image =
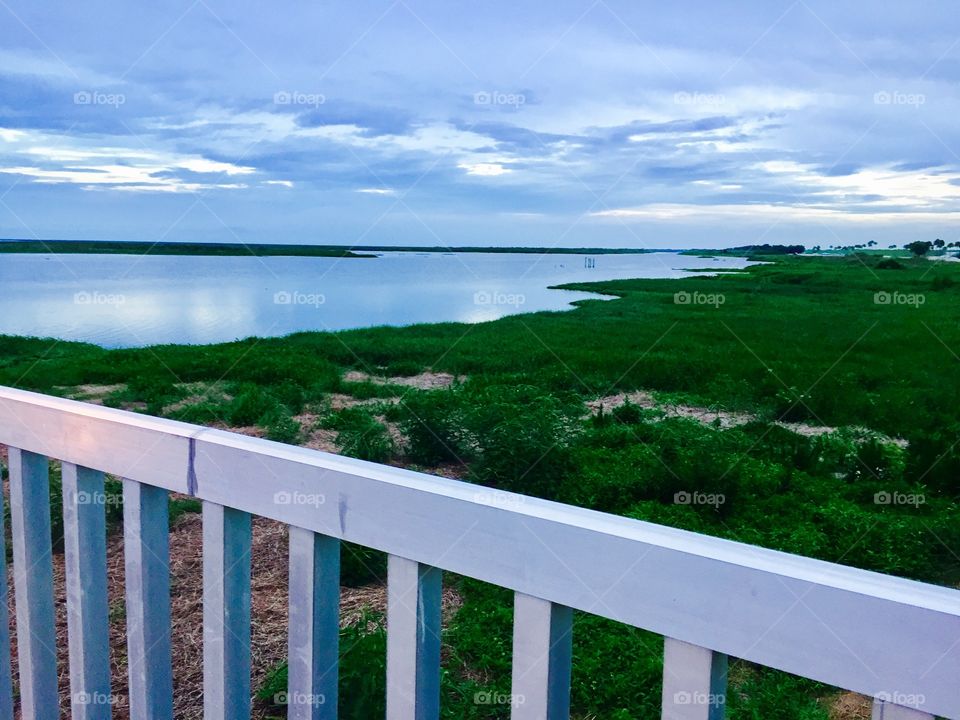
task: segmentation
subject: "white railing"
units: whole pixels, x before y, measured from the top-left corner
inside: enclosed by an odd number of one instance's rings
[[[663,717],[678,720],[712,720],[723,716],[727,656],[733,656],[874,697],[874,718],[960,718],[960,592],[518,495],[494,493],[478,486],[220,431],[0,387],[0,443],[8,445],[20,702],[24,719],[58,717],[47,457],[62,460],[70,679],[74,718],[109,718],[109,708],[75,700],[110,696],[104,507],[99,503],[78,503],[76,498],[103,492],[104,472],[124,479],[124,534],[130,706],[133,719],[172,718],[167,493],[183,493],[203,500],[204,718],[234,720],[250,714],[250,515],[264,516],[290,525],[289,718],[336,718],[340,540],[388,552],[387,717],[393,720],[437,719],[439,711],[441,570],[448,570],[515,591],[513,662],[513,717],[519,720],[568,718],[572,609],[594,614],[665,635]],[[0,616],[0,719],[14,717],[7,619]]]

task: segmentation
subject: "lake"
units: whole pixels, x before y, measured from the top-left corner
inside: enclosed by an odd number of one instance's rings
[[[447,321],[478,323],[517,313],[569,309],[575,300],[612,298],[589,293],[550,289],[553,284],[631,278],[679,278],[695,268],[734,269],[749,265],[745,258],[701,258],[673,253],[586,255],[385,252],[372,259],[287,257],[236,257],[0,254],[0,334],[39,336],[90,342],[110,348],[170,343],[203,344],[254,336],[279,336],[295,332]]]

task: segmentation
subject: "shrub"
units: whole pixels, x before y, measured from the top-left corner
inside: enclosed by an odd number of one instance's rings
[[[392,456],[394,449],[393,442],[385,427],[361,407],[352,407],[341,410],[332,419],[331,426],[338,431],[338,443],[343,454],[360,459],[376,462],[385,462]]]
[[[245,384],[241,386],[238,392],[228,407],[228,422],[234,426],[249,426],[259,424],[262,418],[271,412],[277,412],[279,402],[266,391],[258,386]]]
[[[408,443],[407,455],[411,461],[425,465],[436,465],[446,462],[458,462],[471,459],[473,453],[467,429],[467,403],[461,390],[437,390],[425,392],[411,393],[402,403],[403,415],[400,424]]]

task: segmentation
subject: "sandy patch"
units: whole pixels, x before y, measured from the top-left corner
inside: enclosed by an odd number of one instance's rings
[[[358,399],[349,395],[337,393],[333,393],[326,396],[330,404],[330,410],[337,411],[353,407],[370,406],[380,404],[397,404],[401,399],[397,397],[387,398],[374,398]]]
[[[718,423],[723,430],[745,424],[754,419],[751,415],[729,411],[716,410],[705,407],[691,405],[659,403],[649,391],[635,391],[628,393],[620,393],[603,397],[587,402],[586,405],[591,414],[596,415],[602,411],[606,413],[629,403],[646,410],[659,410],[666,417],[681,417],[694,420],[704,425],[714,426]]]
[[[462,382],[466,379],[464,375],[458,377],[448,373],[426,371],[414,376],[380,377],[354,370],[344,374],[343,379],[348,382],[368,382],[380,385],[397,385],[422,390],[444,389],[450,387],[456,382]]]
[[[71,387],[64,386],[56,388],[58,391],[62,391],[67,398],[99,405],[103,405],[104,401],[108,396],[127,388],[127,384],[100,385],[93,384],[87,384]]]
[[[337,454],[339,453],[338,437],[339,433],[335,430],[323,428],[318,428],[309,433],[301,444],[304,447],[316,450]]]
[[[608,412],[629,403],[645,409],[652,409],[658,406],[656,401],[651,393],[644,391],[635,391],[630,393],[620,393],[606,396],[593,400],[587,402],[586,405],[592,414],[597,414],[601,411]]]
[[[590,415],[598,415],[601,411],[609,412],[626,404],[630,403],[643,409],[660,411],[663,418],[679,417],[694,420],[705,426],[718,427],[724,430],[741,426],[758,419],[756,415],[740,412],[712,409],[704,406],[664,403],[658,402],[651,393],[644,391],[636,391],[629,393],[621,393],[605,396],[585,403]],[[837,432],[840,428],[814,424],[777,421],[774,424],[804,437],[817,437]],[[864,441],[869,437],[877,437],[882,441],[903,448],[908,447],[908,442],[904,438],[889,437],[866,428],[849,428],[855,432],[862,434]]]
[[[841,692],[830,703],[828,710],[830,720],[870,720],[872,711],[872,703],[871,698],[851,692]]]
[[[196,382],[194,383],[177,383],[176,387],[188,393],[184,398],[163,408],[163,414],[169,414],[190,406],[206,402],[223,403],[229,402],[234,397],[225,391],[225,383],[221,382],[210,383]]]

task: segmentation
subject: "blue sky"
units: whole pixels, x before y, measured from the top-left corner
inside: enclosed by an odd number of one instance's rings
[[[53,3],[0,0],[0,237],[371,244],[706,247],[763,242],[802,242],[827,246],[875,240],[883,244],[938,237],[960,240],[960,17],[955,2],[623,2],[612,0],[477,3],[411,0],[327,3],[186,1]]]

